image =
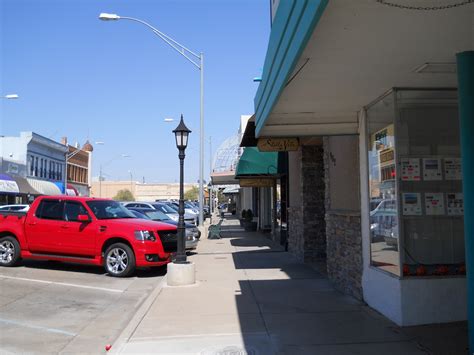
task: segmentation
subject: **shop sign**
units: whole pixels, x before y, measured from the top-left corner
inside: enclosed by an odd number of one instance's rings
[[[264,152],[285,151],[294,151],[298,150],[299,146],[299,142],[298,138],[259,138],[258,141],[257,146],[259,150]]]
[[[240,179],[240,186],[243,187],[273,187],[274,183],[274,179],[264,178],[248,178],[244,179]]]
[[[7,173],[16,174],[20,173],[19,172],[19,166],[17,164],[13,163],[9,163],[7,171]]]

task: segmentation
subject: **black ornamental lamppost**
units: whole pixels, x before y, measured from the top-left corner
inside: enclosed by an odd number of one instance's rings
[[[187,146],[188,142],[188,137],[191,132],[184,123],[183,119],[183,115],[181,115],[181,119],[179,124],[175,130],[173,130],[176,140],[176,145],[179,151],[180,169],[180,181],[179,212],[179,217],[177,231],[178,242],[177,245],[177,252],[176,256],[175,263],[186,263],[185,242],[185,235],[184,212],[184,168],[185,150]]]

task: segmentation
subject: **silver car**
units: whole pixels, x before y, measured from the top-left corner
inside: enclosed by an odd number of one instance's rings
[[[179,217],[178,212],[167,204],[162,202],[146,202],[137,201],[133,202],[124,202],[123,205],[127,208],[148,208],[158,210],[166,214],[171,219],[177,222]],[[197,226],[197,217],[193,214],[185,213],[184,216],[185,223],[189,223]]]

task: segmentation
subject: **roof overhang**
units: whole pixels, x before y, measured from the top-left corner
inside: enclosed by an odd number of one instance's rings
[[[227,171],[223,172],[215,172],[211,173],[211,178],[213,186],[214,185],[233,185],[238,184],[238,180],[236,179],[235,178],[235,171]]]
[[[247,122],[242,138],[240,145],[240,147],[255,147],[257,144],[257,140],[255,134],[255,115],[253,115]]]
[[[349,1],[345,0],[304,0],[298,1],[281,1],[278,7],[271,33],[261,82],[255,98],[256,137],[276,137],[358,134],[358,113],[362,108],[393,87],[457,87],[457,79],[455,71],[455,54],[474,49],[474,3],[450,9],[434,11],[407,10],[384,5],[374,0]],[[393,0],[405,5],[420,6],[440,5],[440,1],[414,0]],[[454,2],[450,0],[442,0],[442,4]]]

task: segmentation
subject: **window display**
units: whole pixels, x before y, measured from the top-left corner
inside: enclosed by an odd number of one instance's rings
[[[462,192],[460,146],[456,90],[411,90],[405,89],[392,91],[367,109],[369,182],[370,204],[371,265],[399,276],[444,276],[464,274],[463,196]]]

